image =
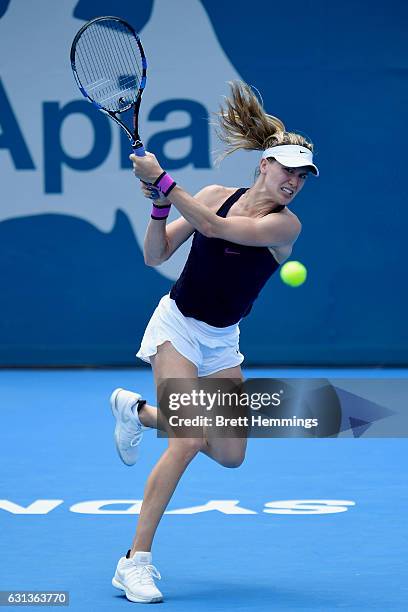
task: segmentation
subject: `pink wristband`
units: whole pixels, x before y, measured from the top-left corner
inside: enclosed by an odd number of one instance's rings
[[[171,204],[162,205],[162,206],[153,203],[152,207],[151,216],[152,219],[159,220],[166,219],[168,216],[171,208]]]
[[[176,183],[168,173],[164,172],[156,179],[156,181],[152,184],[156,187],[163,193],[166,197],[170,192],[176,185]]]

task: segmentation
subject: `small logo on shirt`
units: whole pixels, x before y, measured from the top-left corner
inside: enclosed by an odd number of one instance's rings
[[[240,252],[238,252],[228,248],[225,248],[224,251],[225,254],[230,255],[240,255]]]

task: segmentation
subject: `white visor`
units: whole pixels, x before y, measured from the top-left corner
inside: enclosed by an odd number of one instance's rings
[[[310,168],[312,173],[316,176],[319,176],[319,172],[317,167],[313,162],[313,155],[311,151],[303,146],[295,145],[279,145],[266,149],[262,155],[262,159],[273,158],[284,166],[294,168],[306,166]]]

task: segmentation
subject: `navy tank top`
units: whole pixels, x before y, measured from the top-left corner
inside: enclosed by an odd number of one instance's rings
[[[189,256],[179,278],[171,289],[170,296],[176,303],[178,308],[184,316],[191,317],[216,327],[226,327],[236,323],[249,314],[254,301],[269,278],[279,268],[279,264],[267,247],[258,247],[242,245],[216,238],[209,238],[195,231]],[[225,218],[232,205],[246,192],[248,188],[240,188],[225,201],[216,214]],[[280,212],[285,206],[279,206],[274,212]]]

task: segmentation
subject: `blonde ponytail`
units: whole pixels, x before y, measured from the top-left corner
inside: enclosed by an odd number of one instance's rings
[[[252,150],[263,150],[277,145],[288,144],[295,144],[303,146],[313,151],[313,144],[305,137],[297,133],[287,132],[282,121],[278,118],[265,112],[262,105],[249,85],[241,81],[233,81],[229,83],[231,90],[230,95],[225,98],[224,104],[217,113],[218,121],[217,133],[222,142],[226,145],[223,153],[216,160],[220,161],[228,155],[239,149]]]

